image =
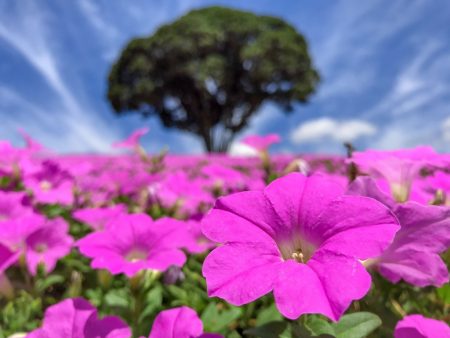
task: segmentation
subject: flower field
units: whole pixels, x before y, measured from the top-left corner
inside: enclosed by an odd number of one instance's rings
[[[244,141],[257,155],[250,157],[234,157],[219,154],[186,156],[163,153],[149,155],[139,144],[139,138],[147,131],[141,130],[114,146],[128,150],[124,155],[56,155],[26,136],[26,147],[14,147],[4,140],[0,144],[0,337],[106,337],[110,338],[143,337],[336,337],[340,338],[379,337],[413,338],[418,337],[450,338],[450,292],[448,268],[450,261],[450,156],[436,153],[431,147],[398,150],[353,152],[349,157],[306,155],[269,155],[268,147],[279,140],[277,135],[247,137]]]

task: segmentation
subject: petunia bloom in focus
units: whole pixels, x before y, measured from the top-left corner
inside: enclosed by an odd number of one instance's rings
[[[127,325],[118,317],[114,316],[108,316],[98,320],[97,311],[88,301],[81,298],[75,298],[73,299],[67,299],[46,309],[42,326],[28,334],[25,338],[59,338],[66,337],[89,338],[127,338],[131,337],[131,331]]]
[[[377,256],[388,246],[399,227],[397,220],[388,208],[374,199],[364,197],[343,195],[343,188],[335,180],[322,176],[307,177],[298,173],[293,173],[274,181],[262,191],[252,191],[237,193],[219,199],[214,208],[202,221],[202,230],[207,238],[224,244],[213,250],[207,257],[203,266],[203,274],[206,279],[209,296],[217,296],[235,305],[241,305],[251,302],[272,291],[279,311],[287,318],[294,319],[305,313],[319,313],[337,321],[353,300],[362,298],[370,288],[371,278],[359,260]]]
[[[194,310],[185,306],[180,307],[167,310],[160,312],[155,319],[150,333],[149,338],[223,338],[221,335],[208,333],[203,333],[203,326],[202,322]]]
[[[105,269],[114,274],[123,273],[129,277],[133,276],[141,270],[152,270],[165,271],[170,265],[183,266],[186,260],[184,253],[180,249],[186,240],[186,232],[182,222],[174,219],[164,218],[154,221],[146,214],[121,215],[103,231],[92,233],[86,236],[77,242],[77,246],[82,254],[93,259],[91,266],[95,269]]]
[[[394,333],[394,338],[450,338],[450,328],[445,322],[441,321],[435,319],[427,318],[421,315],[416,314],[407,316],[397,323]]]

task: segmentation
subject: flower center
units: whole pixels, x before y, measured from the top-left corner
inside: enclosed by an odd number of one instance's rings
[[[278,245],[280,252],[282,256],[283,260],[287,260],[292,259],[299,263],[306,263],[313,255],[316,249],[315,245],[314,245],[300,236],[295,236],[294,240],[285,241],[281,241]]]
[[[305,259],[306,259],[301,249],[299,249],[291,254],[291,258],[300,263],[305,263]]]
[[[133,248],[135,249],[130,250],[125,256],[125,259],[129,262],[136,262],[138,261],[147,259],[147,252],[144,251],[139,249]]]
[[[391,189],[392,194],[395,200],[396,201],[400,203],[406,202],[408,200],[410,191],[410,186],[406,184],[392,183],[390,187]]]
[[[48,248],[46,244],[44,243],[40,243],[36,245],[35,244],[34,250],[39,253],[43,253],[43,252],[47,251]]]
[[[47,181],[48,180],[44,180],[40,182],[40,186],[42,190],[47,191],[49,191],[52,187],[52,186],[51,182]]]

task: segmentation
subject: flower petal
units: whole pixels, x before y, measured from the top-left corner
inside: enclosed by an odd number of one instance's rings
[[[206,257],[203,266],[203,275],[206,279],[209,296],[216,296],[224,299],[234,305],[240,305],[248,303],[270,292],[272,288],[282,262],[279,253],[273,248],[257,243],[251,244],[229,243],[215,249]]]

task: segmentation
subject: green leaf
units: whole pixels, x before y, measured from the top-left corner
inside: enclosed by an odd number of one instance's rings
[[[377,315],[367,312],[358,312],[343,316],[338,323],[333,324],[336,334],[336,338],[361,338],[365,337],[372,332],[382,324],[381,319]]]
[[[286,330],[287,324],[286,322],[280,321],[272,321],[260,326],[250,329],[244,331],[244,334],[248,335],[252,337],[267,338],[277,338]]]
[[[141,321],[148,316],[149,316],[154,313],[162,306],[163,296],[163,291],[161,285],[156,285],[154,288],[149,291],[146,295],[146,303],[145,307],[141,313],[139,319],[139,321]]]
[[[273,322],[281,320],[283,318],[277,309],[275,305],[276,304],[271,304],[270,306],[261,310],[257,316],[256,321],[256,326],[260,326],[270,322]]]
[[[39,293],[41,293],[50,287],[56,284],[59,284],[64,282],[64,277],[60,275],[49,275],[49,276],[42,280],[37,280],[36,283],[36,288]]]
[[[439,298],[440,299],[446,304],[450,304],[450,284],[447,284],[442,287],[435,290]]]
[[[328,334],[333,336],[337,335],[332,325],[326,320],[317,316],[311,315],[310,317],[309,315],[305,324],[305,327],[314,335]]]
[[[116,307],[127,308],[130,306],[129,301],[129,297],[125,289],[119,289],[117,290],[112,290],[108,292],[105,296],[105,301],[109,308],[110,307]]]
[[[216,303],[210,303],[205,309],[202,314],[201,318],[203,322],[205,327],[205,331],[217,332],[222,330],[226,328],[230,323],[239,318],[242,313],[241,309],[237,307],[229,307],[220,311]]]

